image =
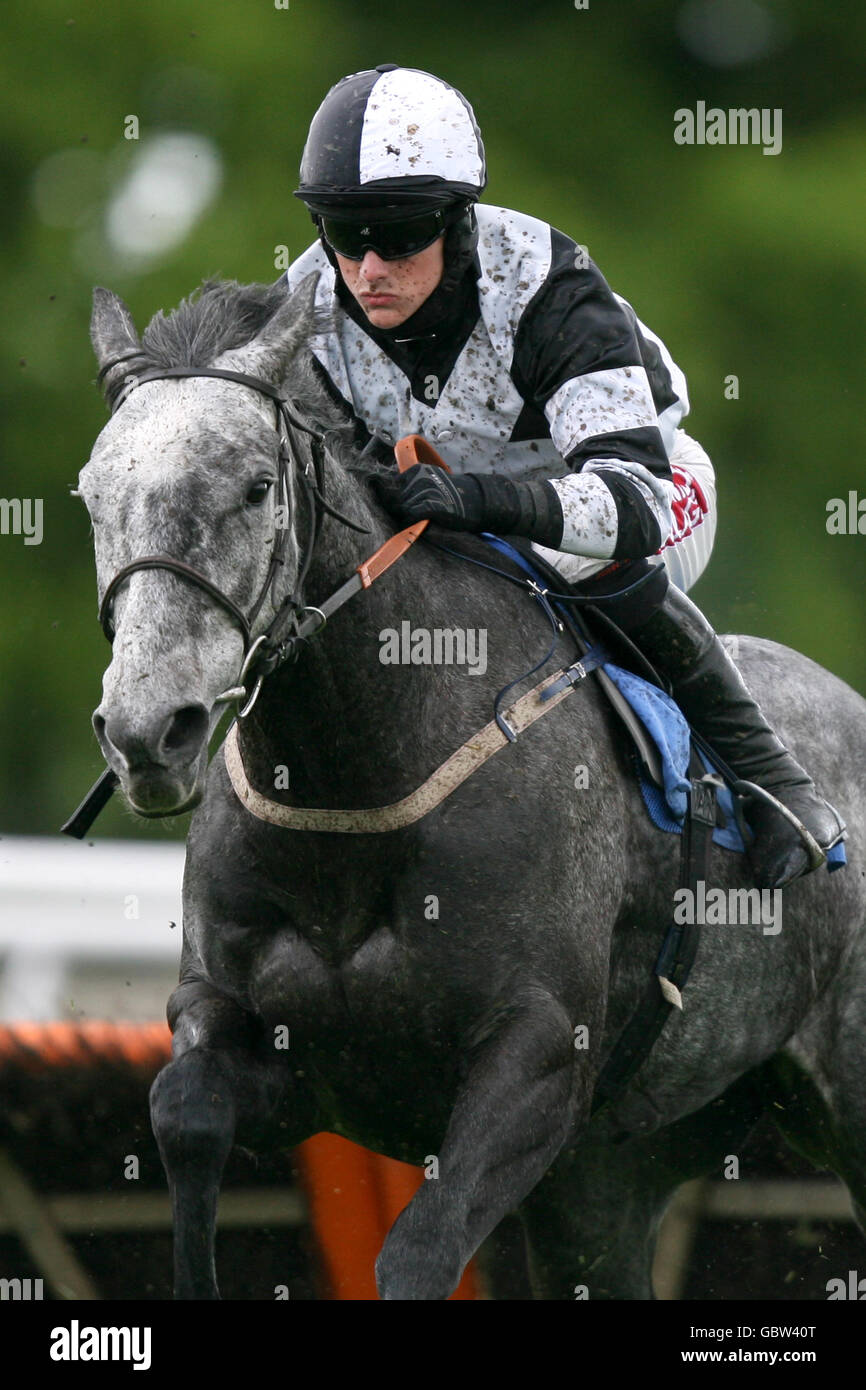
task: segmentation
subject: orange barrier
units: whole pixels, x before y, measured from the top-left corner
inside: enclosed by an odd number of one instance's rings
[[[331,1300],[377,1301],[374,1264],[389,1229],[424,1180],[422,1170],[373,1153],[332,1133],[320,1133],[295,1149],[295,1158],[308,1204],[322,1272]],[[12,1063],[30,1071],[46,1071],[53,1068],[92,1065],[101,1061],[114,1061],[155,1074],[171,1057],[171,1035],[166,1023],[117,1023],[87,1019],[81,1022],[21,1023],[0,1026],[0,1065]],[[479,1299],[480,1287],[474,1264],[470,1264],[451,1299],[458,1300]]]
[[[132,1067],[156,1071],[171,1058],[171,1034],[166,1023],[118,1023],[96,1020],[77,1022],[20,1022],[0,1027],[0,1065],[10,1060],[29,1070],[47,1070],[51,1068],[88,1065],[101,1061],[124,1062]]]
[[[294,1151],[307,1197],[324,1275],[333,1300],[377,1301],[374,1266],[388,1230],[424,1180],[421,1169],[377,1155],[333,1133],[319,1133]],[[470,1300],[479,1298],[479,1283],[473,1263],[469,1265],[451,1299]]]

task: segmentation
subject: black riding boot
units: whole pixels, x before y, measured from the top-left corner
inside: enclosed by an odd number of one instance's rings
[[[700,609],[672,583],[650,618],[627,633],[672,687],[672,695],[689,721],[739,777],[772,793],[807,829],[823,852],[821,859],[810,855],[798,830],[771,804],[756,798],[748,801],[743,811],[756,839],[749,851],[758,887],[779,888],[824,863],[827,851],[842,838],[845,825],[818,793],[812,780],[779,740],[748,690],[734,662]]]

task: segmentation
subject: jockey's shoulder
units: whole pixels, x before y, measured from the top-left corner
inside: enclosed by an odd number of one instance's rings
[[[494,254],[501,248],[505,248],[510,258],[516,258],[518,263],[533,260],[547,263],[553,272],[568,267],[593,266],[586,249],[572,237],[546,221],[526,213],[500,206],[479,203],[476,207],[479,229],[479,250]]]

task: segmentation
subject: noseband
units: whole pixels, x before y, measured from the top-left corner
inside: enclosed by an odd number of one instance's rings
[[[288,469],[293,454],[300,460],[298,432],[311,438],[311,460],[299,468],[299,477],[306,491],[311,523],[297,576],[295,593],[286,596],[278,608],[273,591],[281,568],[284,564],[289,532],[288,526],[275,528],[271,557],[264,583],[248,615],[207,576],[186,562],[166,554],[145,555],[119,570],[108,584],[99,609],[99,621],[110,643],[114,639],[113,606],[118,589],[134,572],[150,569],[166,569],[192,582],[218,603],[232,618],[243,634],[244,659],[237,685],[217,696],[217,701],[247,700],[238,716],[245,717],[252,708],[265,677],[287,658],[302,633],[298,620],[306,613],[320,612],[304,605],[300,594],[315,548],[324,512],[357,531],[367,530],[332,508],[325,499],[324,434],[298,418],[278,389],[261,378],[220,368],[175,368],[149,371],[132,379],[116,408],[126,400],[130,391],[149,381],[171,378],[213,377],[232,381],[257,391],[274,401],[276,412],[275,427],[279,435],[277,497],[289,504]],[[252,628],[270,590],[276,613],[268,628],[253,641]],[[125,359],[121,356],[107,364],[100,373],[100,378]],[[246,680],[255,681],[253,692],[247,699]]]

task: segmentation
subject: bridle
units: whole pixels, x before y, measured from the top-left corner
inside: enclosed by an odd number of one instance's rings
[[[252,627],[283,565],[288,536],[275,533],[271,558],[264,584],[248,615],[205,575],[186,562],[166,554],[143,556],[118,571],[107,586],[99,610],[99,620],[109,641],[113,641],[112,607],[119,586],[137,570],[163,568],[189,580],[215,600],[234,620],[244,636],[244,657],[237,685],[220,693],[213,704],[245,701],[237,716],[243,720],[254,706],[266,677],[298,652],[301,644],[321,630],[329,618],[355,594],[369,587],[408,551],[429,524],[423,519],[397,532],[355,567],[354,573],[316,607],[306,605],[299,595],[314,553],[324,513],[361,534],[368,530],[333,508],[324,497],[325,473],[324,433],[303,422],[276,388],[258,377],[217,368],[165,368],[127,377],[126,387],[111,408],[117,410],[134,388],[148,381],[170,378],[215,377],[233,381],[262,393],[274,402],[279,440],[278,485],[288,507],[288,470],[293,450],[300,465],[299,433],[310,437],[310,459],[298,469],[310,509],[310,526],[297,576],[295,593],[287,595],[276,609],[274,618],[264,632],[252,638]],[[112,769],[107,767],[62,828],[62,833],[82,839],[120,781]],[[394,444],[395,459],[400,472],[421,462],[448,468],[424,437],[408,435]],[[97,379],[103,379],[112,368],[141,355],[138,349],[118,356],[103,367]]]
[[[215,704],[245,700],[237,715],[242,719],[251,712],[264,680],[295,651],[298,643],[318,630],[327,619],[327,612],[304,604],[301,595],[325,513],[358,532],[368,531],[333,508],[324,497],[325,477],[324,433],[303,421],[276,387],[261,378],[225,369],[176,367],[153,370],[127,378],[127,388],[115,403],[114,411],[124,403],[132,390],[149,381],[176,378],[212,377],[232,381],[257,391],[273,401],[276,411],[275,427],[279,435],[277,501],[283,499],[287,513],[289,502],[289,467],[294,453],[310,516],[310,524],[298,570],[295,591],[276,604],[275,589],[288,546],[289,526],[275,526],[270,562],[262,588],[247,614],[208,577],[186,562],[164,553],[142,556],[119,570],[106,587],[99,610],[99,621],[109,642],[114,640],[113,607],[118,589],[134,572],[151,569],[166,569],[195,584],[227,612],[242,632],[245,653],[237,684],[216,697]],[[254,639],[251,631],[269,593],[276,613],[268,627]],[[98,380],[124,361],[139,355],[134,351],[113,359],[101,369]],[[309,436],[311,457],[303,464],[298,434]],[[249,695],[247,683],[254,683]]]

